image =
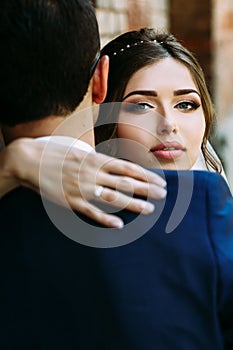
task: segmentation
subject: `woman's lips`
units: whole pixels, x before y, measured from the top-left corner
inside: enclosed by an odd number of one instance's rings
[[[178,158],[186,151],[185,149],[180,143],[176,142],[164,142],[150,149],[150,152],[157,158],[168,160],[170,160]]]

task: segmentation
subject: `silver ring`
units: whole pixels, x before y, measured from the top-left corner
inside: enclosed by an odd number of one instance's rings
[[[104,187],[102,186],[96,186],[94,192],[94,196],[97,198],[101,197],[102,193],[104,189]]]

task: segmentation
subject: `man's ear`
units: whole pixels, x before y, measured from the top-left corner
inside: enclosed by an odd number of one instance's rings
[[[108,73],[109,69],[109,57],[105,55],[103,56],[102,56],[97,65],[93,75],[92,84],[92,98],[95,103],[99,104],[103,102],[106,96],[107,92]]]

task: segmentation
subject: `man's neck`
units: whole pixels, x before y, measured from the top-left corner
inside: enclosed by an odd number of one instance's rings
[[[90,108],[85,110],[80,111],[78,110],[68,117],[51,116],[35,121],[20,124],[16,126],[12,127],[2,126],[2,132],[4,139],[6,145],[15,139],[23,137],[36,138],[45,136],[56,135],[68,136],[76,138],[86,142],[94,148],[93,118]]]
[[[22,123],[15,126],[14,127],[2,126],[2,131],[5,142],[7,144],[15,139],[22,137],[26,137],[35,138],[43,136],[51,135],[56,128],[63,122],[64,118],[58,117],[46,117],[45,119],[23,123]]]

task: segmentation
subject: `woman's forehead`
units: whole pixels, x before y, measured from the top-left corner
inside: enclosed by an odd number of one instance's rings
[[[125,94],[129,90],[136,87],[140,89],[145,88],[153,90],[161,86],[169,86],[175,89],[179,89],[183,86],[195,87],[197,90],[196,84],[190,71],[186,65],[176,59],[170,57],[168,58],[164,58],[149,64],[141,68],[133,74],[130,78],[126,87]]]

